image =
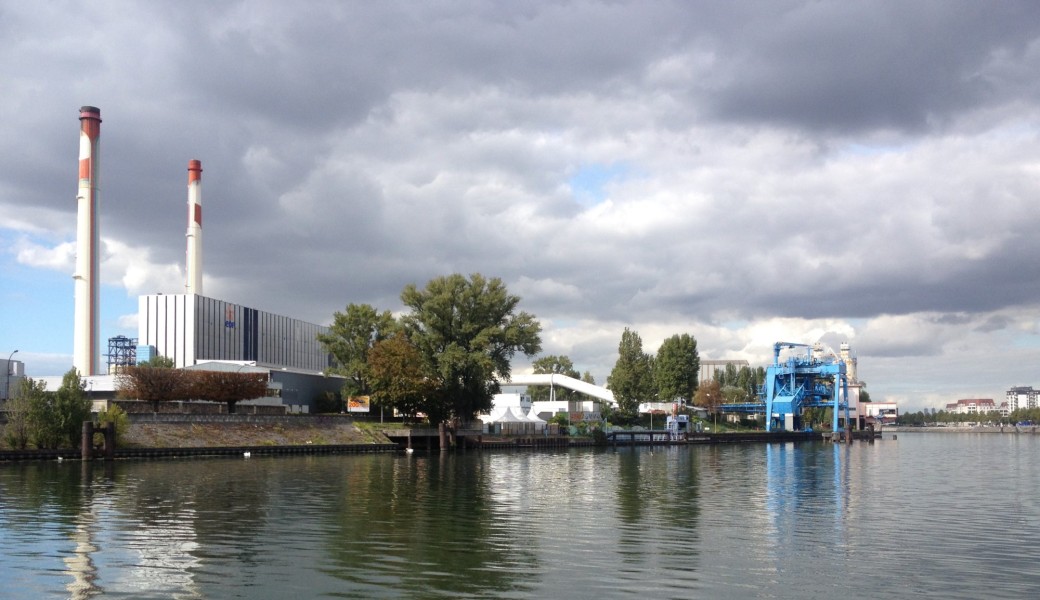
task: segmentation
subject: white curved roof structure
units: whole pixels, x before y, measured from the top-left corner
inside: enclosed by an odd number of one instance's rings
[[[559,386],[585,394],[616,405],[613,393],[609,389],[560,374],[529,374],[525,375],[512,375],[510,380],[500,382],[501,385],[528,385]]]

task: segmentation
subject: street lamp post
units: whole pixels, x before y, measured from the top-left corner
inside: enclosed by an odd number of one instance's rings
[[[5,400],[9,400],[11,396],[10,391],[11,362],[13,355],[19,351],[16,349],[11,352],[7,360],[6,367],[5,397]]]

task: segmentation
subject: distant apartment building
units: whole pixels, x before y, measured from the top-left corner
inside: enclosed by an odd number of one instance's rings
[[[985,414],[999,409],[993,399],[962,399],[946,405],[946,410],[948,413],[961,414]]]
[[[1006,392],[1006,397],[1009,413],[1019,409],[1030,409],[1038,407],[1038,396],[1040,396],[1040,390],[1035,390],[1030,386],[1020,386],[1011,388]]]

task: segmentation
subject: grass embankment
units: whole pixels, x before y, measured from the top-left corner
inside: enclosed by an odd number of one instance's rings
[[[389,442],[380,432],[387,427],[378,428],[367,425],[360,426],[352,420],[337,419],[330,423],[269,424],[235,423],[132,423],[122,441],[123,447],[142,448],[190,448],[213,447],[321,445],[371,444]]]

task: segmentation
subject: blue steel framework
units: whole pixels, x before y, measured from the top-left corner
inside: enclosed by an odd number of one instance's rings
[[[725,404],[720,407],[723,412],[747,413],[759,413],[764,411],[766,415],[766,431],[783,430],[788,415],[792,415],[792,427],[795,431],[801,428],[802,409],[819,407],[832,408],[832,431],[839,432],[839,415],[843,410],[845,427],[850,426],[846,364],[837,358],[822,359],[813,356],[812,348],[809,344],[778,342],[774,345],[774,363],[767,368],[765,382],[759,392],[761,402],[749,403]],[[805,348],[805,355],[791,354],[783,364],[778,358],[782,349]]]

